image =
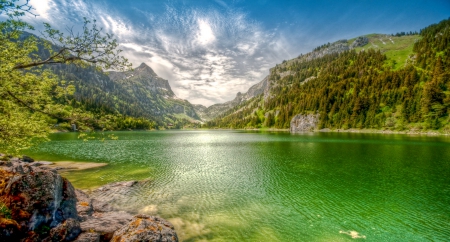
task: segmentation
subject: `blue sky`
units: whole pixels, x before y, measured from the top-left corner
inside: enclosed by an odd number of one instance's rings
[[[450,17],[450,0],[420,1],[411,0],[407,1],[392,0],[388,1],[352,0],[341,1],[259,0],[96,0],[30,0],[39,17],[28,17],[28,21],[33,23],[39,29],[43,22],[47,22],[59,29],[81,25],[83,17],[90,19],[96,19],[106,32],[113,33],[121,44],[125,56],[136,66],[144,62],[153,68],[158,75],[168,80],[177,96],[196,104],[209,105],[233,99],[237,92],[245,92],[251,86],[262,80],[268,73],[270,68],[283,61],[311,51],[314,47],[341,39],[348,39],[371,33],[394,33],[402,31],[417,31],[431,24]]]

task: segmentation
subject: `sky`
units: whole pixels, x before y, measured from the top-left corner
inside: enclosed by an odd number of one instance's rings
[[[314,48],[325,43],[372,33],[382,33],[389,34],[404,31],[418,31],[422,28],[450,17],[450,0],[340,0],[139,0],[30,0],[37,17],[27,16],[26,20],[40,30],[44,21],[61,30],[81,26],[84,17],[96,20],[106,33],[112,33],[118,41],[125,57],[136,67],[145,62],[161,77],[168,80],[176,95],[193,103],[207,106],[232,100],[238,92],[246,92],[248,88],[262,80],[276,64],[309,52]]]

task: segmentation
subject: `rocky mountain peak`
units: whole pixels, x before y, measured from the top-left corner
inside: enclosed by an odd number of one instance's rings
[[[134,71],[139,73],[140,74],[148,75],[153,76],[157,76],[157,75],[153,70],[151,67],[144,63],[140,63],[142,64],[138,67],[137,68],[136,67]]]

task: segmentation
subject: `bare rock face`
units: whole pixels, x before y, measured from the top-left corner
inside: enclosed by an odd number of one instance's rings
[[[356,38],[353,43],[352,43],[350,47],[351,49],[364,46],[365,45],[369,43],[369,41],[367,37],[365,36],[361,36],[357,38]]]
[[[60,224],[69,219],[78,219],[76,208],[76,198],[74,189],[70,182],[60,176],[55,170],[35,164],[28,158],[26,163],[18,159],[12,159],[0,166],[0,206],[4,206],[8,213],[0,214],[0,218],[13,220],[8,222],[10,231],[16,231],[12,229],[11,224],[17,223],[21,236],[17,235],[19,237],[31,237],[35,240],[41,240],[48,236],[51,229],[56,227]],[[15,237],[15,233],[6,233],[0,232],[4,238]]]
[[[307,115],[299,114],[295,116],[291,119],[290,126],[290,132],[292,133],[303,132],[307,132],[312,131],[317,128],[317,126],[319,119],[319,114],[309,114]]]
[[[128,225],[115,232],[113,238],[110,240],[113,242],[128,242],[141,241],[164,242],[177,242],[178,238],[171,223],[163,219],[157,217],[144,215],[137,215]]]

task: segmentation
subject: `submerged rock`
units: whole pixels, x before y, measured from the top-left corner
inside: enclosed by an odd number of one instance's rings
[[[177,233],[175,233],[173,225],[169,222],[163,219],[157,217],[144,215],[137,215],[128,225],[123,227],[119,230],[115,232],[112,238],[111,242],[128,242],[141,241],[164,242],[178,241]]]
[[[109,241],[113,236],[114,232],[120,229],[131,221],[133,217],[132,215],[126,212],[121,211],[117,212],[113,210],[112,212],[102,213],[95,213],[91,216],[87,217],[86,220],[80,223],[81,228],[82,232],[88,232],[95,233],[99,234],[101,241]]]

